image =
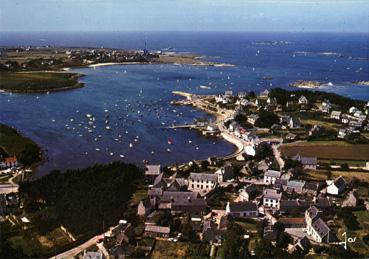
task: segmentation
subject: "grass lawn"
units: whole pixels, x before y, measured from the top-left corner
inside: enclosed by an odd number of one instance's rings
[[[151,254],[150,258],[181,258],[196,257],[200,257],[204,253],[208,255],[209,247],[210,246],[199,243],[194,244],[189,242],[175,242],[177,243],[161,240],[157,240],[154,249]]]
[[[8,91],[21,92],[41,92],[63,90],[81,87],[84,85],[78,82],[78,78],[80,75],[73,73],[46,72],[45,72],[0,72],[0,89]]]
[[[362,144],[350,144],[343,141],[313,141],[309,142],[299,142],[283,145],[279,148],[284,156],[289,157],[299,154],[305,156],[315,156],[321,159],[349,160],[356,160],[354,161],[363,160],[369,160],[369,149],[368,145]]]
[[[369,182],[369,173],[367,172],[346,171],[345,171],[331,171],[331,178],[333,179],[342,176],[347,180],[351,180],[354,177],[360,180],[361,181]],[[315,171],[307,171],[306,174],[306,179],[317,181],[322,181],[327,180],[327,175],[325,170],[317,170]]]
[[[351,248],[352,249],[357,252],[364,254],[368,254],[369,248],[369,246],[365,244],[362,238],[369,233],[369,213],[366,211],[354,211],[353,214],[355,216],[357,220],[360,224],[360,230],[354,231],[349,231],[351,230],[345,228],[342,222],[342,226],[337,230],[337,235],[339,239],[344,240],[344,236],[341,235],[345,232],[347,232],[347,234],[348,238],[352,237],[350,238],[356,237],[356,241],[350,244],[349,244]]]

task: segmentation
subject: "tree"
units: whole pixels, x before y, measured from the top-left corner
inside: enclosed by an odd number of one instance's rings
[[[255,126],[263,128],[269,128],[274,124],[278,123],[279,121],[279,117],[274,112],[266,111],[263,111],[259,112],[259,118],[256,120],[255,125]]]
[[[298,167],[301,168],[302,168],[302,163],[300,161],[291,159],[289,158],[288,157],[285,161],[283,169],[287,171],[287,170]]]
[[[343,163],[342,165],[341,163],[341,169],[345,171],[348,171],[349,169],[349,165],[347,163]]]
[[[288,246],[288,244],[292,243],[293,239],[292,238],[288,233],[285,232],[281,232],[279,236],[277,242],[277,247],[284,249],[286,249]]]
[[[193,229],[190,223],[187,223],[182,226],[181,234],[182,232],[182,238],[185,240],[192,241],[192,242],[196,241],[196,233]]]
[[[240,248],[244,247],[242,245],[244,241],[243,237],[244,231],[239,225],[235,223],[231,220],[229,226],[228,224],[227,230],[224,236],[224,243],[223,247],[224,255],[225,258],[239,258],[245,252]]]
[[[261,142],[256,148],[255,153],[255,159],[260,161],[261,160],[266,158],[267,157],[273,156],[273,152],[272,148],[269,144],[265,142]]]

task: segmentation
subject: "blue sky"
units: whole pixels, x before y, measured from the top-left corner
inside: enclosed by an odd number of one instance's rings
[[[150,31],[156,30],[163,31],[167,30],[172,31],[327,31],[350,32],[368,32],[369,6],[369,0],[217,0],[102,0],[0,0],[0,31],[123,31],[127,30]]]

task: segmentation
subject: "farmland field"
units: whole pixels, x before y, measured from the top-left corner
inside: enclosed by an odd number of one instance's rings
[[[289,157],[299,154],[303,156],[314,156],[323,159],[351,160],[369,160],[369,145],[361,144],[356,144],[354,145],[343,142],[337,141],[319,141],[315,142],[304,142],[294,143],[286,145],[281,146],[280,149],[284,156]]]

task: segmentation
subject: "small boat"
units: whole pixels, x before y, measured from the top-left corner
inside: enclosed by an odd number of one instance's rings
[[[129,145],[130,148],[133,148],[133,144],[131,142]]]
[[[173,143],[173,141],[169,139],[168,141],[168,145],[172,145]]]
[[[99,148],[95,148],[96,151],[100,151],[100,149]]]
[[[108,130],[111,130],[111,127],[109,126],[104,127]]]
[[[167,151],[168,153],[171,152],[171,149],[167,148]]]
[[[122,155],[118,155],[122,158],[126,157],[125,156],[121,154]]]

